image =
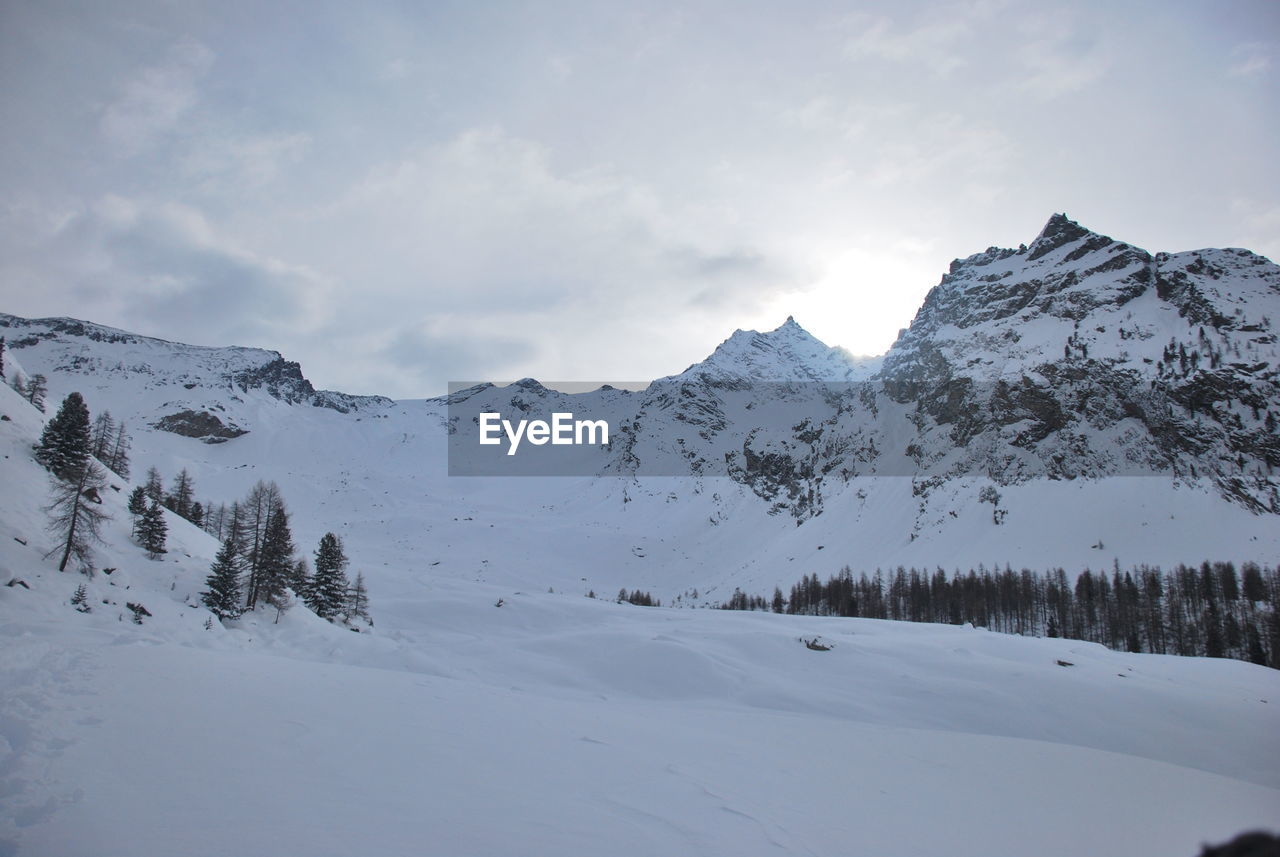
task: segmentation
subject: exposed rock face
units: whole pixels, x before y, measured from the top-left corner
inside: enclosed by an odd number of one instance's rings
[[[1211,250],[1154,255],[1084,229],[1062,215],[1055,215],[1030,247],[1016,251],[995,249],[955,262],[886,358],[879,379],[888,397],[919,409],[919,459],[925,469],[987,476],[1001,482],[1037,477],[1066,478],[1159,472],[1210,478],[1230,498],[1256,510],[1280,513],[1273,469],[1279,464],[1275,426],[1280,414],[1280,376],[1272,320],[1280,310],[1280,267],[1246,250]]]
[[[222,443],[243,435],[248,432],[233,425],[224,424],[220,418],[206,411],[197,411],[186,410],[164,417],[152,424],[156,428],[187,437],[198,439],[209,444]]]

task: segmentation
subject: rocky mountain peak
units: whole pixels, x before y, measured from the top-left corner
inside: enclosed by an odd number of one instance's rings
[[[1114,243],[1111,238],[1093,232],[1070,219],[1064,213],[1055,213],[1050,218],[1038,236],[1026,250],[1029,260],[1035,260],[1069,244],[1084,243],[1090,245],[1091,249],[1098,249],[1109,244]]]
[[[1153,283],[1153,257],[1145,251],[1082,227],[1062,214],[1054,214],[1032,244],[1015,249],[989,247],[986,251],[953,262],[937,287],[931,290],[908,330],[894,347],[908,347],[925,339],[932,340],[946,327],[965,329],[1007,319],[1021,323],[1043,316],[1078,322],[1102,305],[1120,306],[1144,293]],[[892,351],[885,360],[893,363]]]
[[[1088,230],[1057,213],[1029,247],[1012,250],[994,248],[954,263],[885,359],[880,379],[893,400],[916,407],[933,421],[916,444],[922,459],[970,473],[977,467],[999,482],[1034,477],[1069,478],[1141,471],[1208,476],[1227,498],[1256,511],[1280,512],[1280,495],[1271,475],[1280,460],[1273,434],[1280,412],[1280,361],[1271,319],[1280,316],[1280,267],[1246,250],[1208,250],[1156,255]],[[982,459],[993,449],[1001,450],[996,459]]]
[[[708,375],[744,380],[779,381],[849,381],[857,366],[843,350],[826,345],[801,326],[791,315],[779,327],[765,332],[738,329],[705,360],[688,368],[679,376]]]

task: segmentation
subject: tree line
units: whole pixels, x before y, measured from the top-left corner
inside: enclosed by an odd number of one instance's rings
[[[148,470],[144,484],[135,486],[129,498],[127,507],[133,518],[133,537],[147,552],[153,560],[166,552],[167,527],[161,508],[166,509],[199,527],[204,528],[204,513],[202,504],[194,500],[194,480],[184,467],[174,479],[171,490],[165,491],[161,474],[153,465]]]
[[[217,527],[222,544],[208,576],[201,601],[223,621],[264,605],[277,609],[276,620],[299,597],[321,618],[370,621],[368,595],[362,573],[352,583],[345,572],[349,564],[342,541],[333,533],[324,534],[316,551],[314,573],[305,556],[298,556],[290,528],[290,517],[277,484],[259,481],[242,501],[218,507]],[[124,428],[106,412],[93,422],[81,393],[73,392],[64,399],[56,415],[47,422],[33,451],[34,458],[50,472],[52,501],[45,509],[49,516],[48,528],[58,541],[45,557],[61,553],[58,571],[65,571],[73,557],[88,574],[92,568],[92,544],[101,540],[101,524],[111,517],[102,507],[101,491],[108,485],[103,463],[127,479],[129,440]],[[165,554],[168,528],[162,508],[208,530],[202,504],[194,500],[194,480],[184,468],[175,478],[170,491],[165,491],[161,474],[152,466],[143,485],[135,486],[126,506],[133,518],[133,538],[153,560]]]
[[[638,606],[652,607],[661,606],[661,601],[652,597],[652,595],[648,592],[636,590],[629,592],[623,587],[619,592],[616,598],[616,603],[629,603]]]
[[[349,562],[339,536],[326,532],[315,553],[314,573],[306,557],[299,555],[291,531],[291,519],[279,487],[273,482],[259,481],[242,500],[227,504],[201,503],[195,499],[194,479],[184,467],[174,478],[170,489],[165,491],[160,473],[153,466],[148,472],[145,484],[134,488],[128,506],[135,519],[134,537],[153,558],[164,552],[165,530],[161,506],[207,531],[222,543],[210,571],[201,600],[221,620],[230,620],[263,606],[276,609],[276,619],[299,598],[318,616],[331,620],[369,619],[367,589],[361,572],[352,583],[346,573]]]
[[[762,610],[791,614],[857,617],[954,624],[969,623],[995,631],[1031,636],[1062,637],[1100,643],[1112,649],[1151,653],[1232,658],[1280,669],[1280,567],[1207,561],[1198,566],[1180,564],[1166,571],[1157,566],[1140,565],[1121,570],[1118,561],[1110,572],[1083,570],[1073,583],[1062,568],[1043,573],[1027,570],[972,568],[966,573],[897,568],[894,572],[854,577],[848,566],[824,582],[814,573],[792,585],[789,598],[777,587],[770,599],[736,590],[721,609]]]
[[[289,514],[277,484],[260,480],[242,501],[233,502],[223,515],[219,526],[225,534],[206,581],[206,591],[201,594],[203,603],[222,621],[234,619],[264,604],[276,609],[276,619],[291,606],[294,595],[301,598],[316,615],[329,620],[369,619],[368,596],[362,572],[351,582],[345,572],[349,564],[341,539],[331,532],[324,534],[314,555],[314,572],[305,556],[298,556],[291,532]]]

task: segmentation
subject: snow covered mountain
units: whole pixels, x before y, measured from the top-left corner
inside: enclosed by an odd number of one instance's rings
[[[241,430],[233,422],[225,425],[219,416],[202,409],[228,392],[232,401],[241,401],[238,395],[259,390],[284,403],[314,405],[346,413],[389,403],[388,399],[315,390],[303,376],[298,363],[285,361],[279,353],[256,348],[194,346],[134,335],[117,329],[68,318],[31,320],[0,314],[0,329],[4,329],[9,350],[36,349],[25,352],[35,358],[32,371],[57,377],[87,376],[100,390],[126,386],[154,409],[159,428],[208,442],[220,442],[236,437]],[[131,416],[152,413],[138,407]],[[52,349],[39,348],[47,343],[59,343]]]
[[[702,377],[751,381],[785,381],[856,382],[871,377],[880,364],[880,358],[856,358],[843,349],[829,347],[804,330],[791,316],[780,327],[767,333],[737,330],[703,361],[691,366],[675,378],[686,379]]]
[[[920,434],[914,455],[931,477],[977,472],[1004,483],[1038,477],[1066,478],[1155,473],[1212,480],[1226,498],[1260,512],[1280,513],[1280,496],[1272,470],[1280,463],[1280,352],[1271,320],[1280,313],[1280,267],[1246,250],[1211,250],[1155,255],[1091,232],[1056,214],[1030,246],[1015,251],[993,248],[955,263],[886,357],[880,379],[893,400],[918,405]]]
[[[185,347],[68,319],[0,318],[12,354],[49,378],[52,398],[79,389],[95,412],[107,408],[135,431],[138,461],[170,474],[186,466],[207,498],[215,503],[240,496],[257,473],[275,478],[296,505],[342,519],[346,537],[370,555],[413,546],[450,573],[483,578],[491,562],[470,524],[480,520],[556,572],[540,586],[642,587],[668,598],[692,589],[718,598],[733,587],[765,592],[806,572],[913,565],[950,568],[1009,562],[1036,568],[1201,561],[1206,558],[1269,561],[1280,547],[1276,522],[1280,352],[1271,320],[1280,316],[1280,268],[1245,250],[1152,255],[1055,215],[1031,245],[958,259],[883,360],[859,361],[816,340],[792,319],[769,333],[737,331],[705,360],[636,392],[608,387],[573,393],[550,389],[529,378],[507,387],[483,384],[437,399],[402,401],[315,391],[296,365],[262,349]],[[542,447],[547,456],[478,456],[475,422],[483,410],[514,420],[567,412],[608,421],[614,432],[607,447]],[[449,478],[450,473],[526,474],[526,481]]]
[[[218,445],[157,429],[139,439],[207,455],[273,451],[278,470],[229,463],[241,477],[283,475],[298,526],[351,528],[359,505],[399,539],[376,557],[351,544],[373,587],[376,626],[356,635],[297,606],[277,620],[261,611],[222,626],[198,602],[217,543],[168,511],[168,554],[152,561],[130,537],[126,482],[112,477],[101,497],[106,521],[91,577],[55,570],[41,508],[50,479],[30,454],[45,419],[7,386],[0,386],[0,581],[0,825],[0,850],[14,857],[166,857],[173,854],[433,855],[539,853],[566,855],[780,854],[1185,854],[1273,819],[1280,783],[1274,764],[1280,672],[1238,661],[1128,654],[1073,640],[1024,638],[965,627],[701,610],[649,610],[524,585],[557,579],[553,552],[532,553],[497,491],[438,509],[463,520],[450,530],[424,518],[431,539],[458,539],[483,550],[475,580],[462,575],[457,543],[430,550],[393,524],[412,482],[348,480],[343,505],[297,491],[300,460],[259,445],[281,417],[263,389],[235,390],[225,401],[252,430]],[[552,534],[533,506],[524,524],[607,557],[616,536],[579,518]],[[338,433],[372,419],[294,403],[310,420],[278,425]],[[657,548],[690,534],[667,532],[643,546]],[[546,488],[548,479],[496,480]],[[86,595],[80,611],[71,602],[79,586]],[[382,445],[361,462],[394,452]]]
[[[219,623],[199,602],[218,542],[168,511],[169,553],[150,560],[130,536],[127,481],[111,477],[100,498],[108,518],[91,577],[57,571],[45,525],[49,478],[30,453],[46,418],[4,384],[0,399],[0,855],[343,854],[817,854],[1194,854],[1200,844],[1275,822],[1280,672],[1240,661],[1123,653],[1076,640],[1028,638],[957,626],[687,609],[643,609],[581,595],[637,589],[691,607],[837,570],[1014,562],[1034,569],[1276,558],[1280,534],[1270,497],[1276,357],[1270,319],[1278,288],[1275,266],[1238,250],[1151,257],[1055,218],[1032,246],[958,261],[884,360],[858,361],[817,341],[792,320],[772,332],[736,332],[705,361],[642,389],[553,390],[535,381],[474,385],[437,399],[402,401],[315,391],[296,366],[270,350],[182,346],[75,320],[0,317],[7,378],[47,375],[50,410],[71,390],[130,426],[134,472],[188,470],[207,504],[238,500],[258,478],[279,482],[303,554],[333,530],[369,583],[376,625],[357,634],[298,608]],[[611,422],[610,444],[569,448],[553,469],[515,478],[449,475],[479,409],[513,418],[567,411]],[[69,603],[83,584],[88,612]]]

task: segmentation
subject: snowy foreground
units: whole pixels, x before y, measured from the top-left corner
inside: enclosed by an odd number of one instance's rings
[[[1280,819],[1280,673],[1240,662],[1120,654],[1090,644],[1009,637],[967,628],[623,606],[567,596],[507,594],[499,609],[491,591],[424,587],[422,601],[395,605],[397,621],[416,614],[422,630],[356,636],[297,609],[272,626],[264,618],[237,630],[203,630],[193,610],[157,621],[159,631],[95,614],[21,616],[13,603],[30,594],[3,589],[0,727],[8,744],[0,782],[4,797],[0,854],[41,855],[723,855],[1178,855]],[[829,652],[802,645],[819,634]]]
[[[217,542],[171,514],[167,555],[153,562],[130,539],[125,484],[116,479],[103,493],[107,522],[93,577],[57,572],[44,528],[49,478],[30,456],[42,416],[0,386],[0,514],[0,857],[183,857],[187,855],[438,855],[442,857],[705,855],[1189,855],[1247,829],[1280,825],[1280,672],[1237,661],[1122,654],[1081,642],[1017,638],[961,627],[621,605],[560,591],[568,573],[491,535],[466,542],[489,553],[482,579],[444,572],[447,564],[393,544],[369,576],[376,627],[356,634],[295,607],[279,619],[261,611],[222,628],[198,602]],[[91,612],[76,612],[69,600],[83,582]],[[142,603],[150,614],[134,625],[127,603]]]

